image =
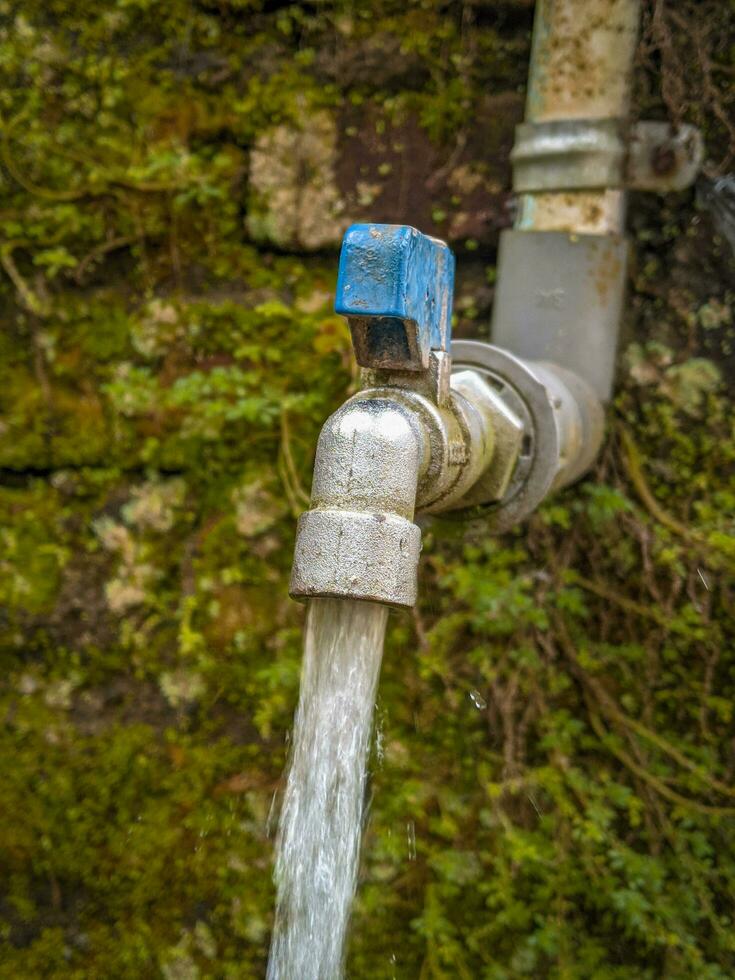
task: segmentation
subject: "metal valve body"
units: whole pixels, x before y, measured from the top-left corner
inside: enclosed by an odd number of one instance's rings
[[[310,508],[299,520],[290,589],[293,597],[330,596],[370,600],[407,607],[416,603],[416,575],[421,538],[414,514],[484,509],[490,531],[501,531],[527,516],[549,491],[580,476],[596,453],[602,433],[602,411],[587,384],[552,365],[529,365],[489,344],[461,341],[450,344],[454,259],[446,245],[407,226],[355,225],[346,232],[341,255],[335,309],[348,318],[358,361],[363,366],[363,388],[326,421],[318,442]]]

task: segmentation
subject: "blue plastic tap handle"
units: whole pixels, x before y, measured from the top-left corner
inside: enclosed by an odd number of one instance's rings
[[[451,320],[455,263],[453,254],[444,242],[423,234],[411,226],[383,224],[354,224],[344,234],[340,257],[335,306],[336,312],[348,318],[357,361],[363,367],[418,371],[427,369],[430,350],[449,351],[451,339]]]

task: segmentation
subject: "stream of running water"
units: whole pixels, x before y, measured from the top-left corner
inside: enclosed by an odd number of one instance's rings
[[[347,930],[358,870],[367,762],[376,689],[380,668],[388,611],[385,606],[367,602],[318,598],[310,600],[307,616],[299,702],[296,713],[289,771],[277,835],[275,874],[277,889],[276,916],[266,980],[339,980],[343,976]]]

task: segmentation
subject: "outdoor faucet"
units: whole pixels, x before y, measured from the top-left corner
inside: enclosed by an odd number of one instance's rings
[[[415,605],[421,536],[414,515],[451,512],[484,517],[489,533],[502,532],[529,515],[550,492],[577,479],[591,465],[603,437],[603,409],[593,390],[583,379],[554,364],[524,361],[488,343],[450,339],[455,258],[446,244],[405,225],[356,224],[345,233],[340,258],[335,310],[347,318],[363,386],[326,421],[318,441],[310,509],[299,518],[290,590],[295,598],[326,596],[374,601],[400,607]]]
[[[590,468],[603,439],[604,404],[611,398],[625,286],[628,244],[623,231],[628,189],[663,192],[691,185],[702,163],[704,142],[696,127],[629,121],[632,70],[640,13],[640,0],[551,0],[537,4],[525,121],[518,126],[511,159],[518,211],[514,228],[501,232],[491,334],[495,343],[450,339],[454,260],[447,245],[408,226],[357,224],[346,231],[340,258],[336,310],[348,318],[363,388],[327,421],[318,443],[311,507],[299,520],[291,585],[293,597],[338,596],[411,607],[415,602],[420,533],[413,516],[451,512],[470,517],[482,515],[488,533],[501,533],[529,516],[551,492],[574,481]]]

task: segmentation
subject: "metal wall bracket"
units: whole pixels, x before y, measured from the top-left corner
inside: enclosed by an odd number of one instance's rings
[[[676,129],[666,122],[643,121],[632,126],[628,141],[628,151],[625,174],[625,186],[630,189],[662,193],[683,190],[694,182],[701,168],[704,156],[704,145],[701,132],[697,127],[685,123]]]
[[[703,160],[703,143],[700,131],[687,123],[676,130],[669,123],[643,121],[632,125],[626,134],[623,120],[609,119],[559,120],[536,123],[524,122],[517,126],[515,143],[511,154],[515,191],[520,193],[613,188],[664,192],[684,189],[695,181]]]
[[[623,167],[624,145],[620,135],[620,122],[614,118],[593,120],[559,120],[537,123],[523,122],[516,127],[515,141],[511,156],[513,167],[513,184],[515,192],[529,192],[611,187],[619,186]]]

